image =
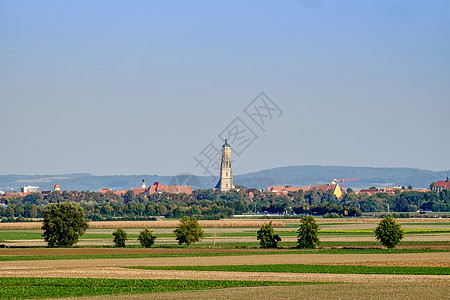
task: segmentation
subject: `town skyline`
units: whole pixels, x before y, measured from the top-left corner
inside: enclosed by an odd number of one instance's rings
[[[381,188],[400,186],[412,186],[419,189],[428,187],[430,183],[445,180],[450,174],[450,170],[437,172],[410,168],[388,168],[325,166],[291,166],[263,170],[251,173],[233,175],[235,184],[251,188],[265,189],[269,186],[283,186],[304,187],[313,184],[323,184],[342,179],[345,186],[357,189],[362,189],[374,186]],[[117,175],[101,176],[84,173],[77,173],[73,174],[39,175],[0,175],[0,190],[9,191],[19,191],[21,187],[29,185],[38,186],[43,190],[52,189],[54,184],[58,183],[66,190],[97,190],[105,188],[110,188],[116,190],[124,190],[135,186],[143,179],[148,183],[159,182],[164,185],[189,185],[194,189],[200,188],[202,189],[215,187],[220,177],[218,176],[198,176],[190,174],[178,174],[171,176],[162,176],[154,174]]]

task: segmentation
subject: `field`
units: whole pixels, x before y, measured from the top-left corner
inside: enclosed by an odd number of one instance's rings
[[[172,233],[178,221],[116,222],[92,222],[91,227],[74,248],[45,248],[38,223],[0,224],[0,242],[9,248],[0,248],[0,299],[22,298],[83,297],[98,299],[114,297],[132,299],[163,299],[172,298],[259,299],[278,298],[295,299],[306,296],[336,299],[375,299],[382,298],[401,299],[447,299],[450,292],[450,220],[440,219],[401,219],[405,235],[404,242],[391,252],[383,248],[375,239],[372,232],[379,220],[341,219],[319,220],[321,245],[318,249],[310,250],[295,249],[298,220],[274,220],[275,230],[282,238],[279,249],[259,249],[255,234],[259,226],[268,220],[233,220],[201,221],[207,236],[204,240],[188,249],[178,245]],[[149,227],[157,237],[154,247],[147,249],[139,247],[136,236],[143,227]],[[127,248],[112,248],[112,233],[117,227],[125,228],[128,235]],[[61,292],[58,286],[63,286],[72,293]]]

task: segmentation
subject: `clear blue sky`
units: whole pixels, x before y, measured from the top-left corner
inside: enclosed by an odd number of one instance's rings
[[[339,0],[233,1],[4,1],[0,5],[0,174],[48,174],[86,172],[97,174],[148,174],[171,175],[181,173],[204,174],[193,159],[212,142],[219,147],[223,144],[218,135],[238,116],[258,137],[238,156],[233,154],[235,175],[280,166],[317,164],[322,165],[389,167],[410,167],[434,170],[450,169],[449,107],[450,103],[450,1],[343,1]],[[266,122],[263,132],[243,111],[261,91],[265,92],[282,111]]]

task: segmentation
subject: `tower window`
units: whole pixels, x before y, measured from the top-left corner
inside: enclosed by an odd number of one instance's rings
[[[226,176],[228,176],[228,173],[226,173]]]

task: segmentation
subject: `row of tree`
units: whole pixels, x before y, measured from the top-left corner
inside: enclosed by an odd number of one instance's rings
[[[47,205],[43,212],[44,219],[42,228],[43,232],[43,236],[49,247],[63,246],[64,247],[70,247],[77,243],[79,239],[89,227],[89,220],[86,219],[82,207],[75,203],[63,202],[61,203],[51,204]],[[200,240],[204,237],[204,233],[197,219],[188,216],[184,216],[175,230],[174,233],[179,244],[185,244],[189,247],[191,244]],[[147,227],[138,234],[138,240],[143,247],[151,247],[157,237]],[[127,239],[127,234],[121,227],[113,232],[113,240],[116,247],[125,247],[125,243]]]
[[[44,219],[42,228],[44,239],[50,247],[61,246],[67,247],[73,246],[84,233],[89,226],[88,220],[84,218],[84,213],[81,207],[74,203],[63,202],[56,204],[51,204],[46,207],[43,213]],[[188,248],[191,244],[199,241],[204,238],[204,233],[197,219],[185,215],[180,221],[174,232],[179,245],[186,244]],[[394,248],[399,241],[403,238],[403,232],[400,227],[392,217],[385,217],[380,223],[375,231],[375,236],[384,245],[389,248]],[[318,235],[319,227],[312,216],[306,216],[301,218],[298,232],[298,248],[315,248],[319,243]],[[272,222],[270,222],[261,226],[257,233],[257,238],[260,242],[261,248],[276,248],[281,239],[278,235],[274,233]],[[139,234],[138,239],[142,246],[147,248],[152,246],[156,238],[147,227]],[[123,229],[119,228],[113,232],[115,247],[126,247],[127,234]]]
[[[380,241],[385,246],[390,249],[394,248],[400,241],[403,237],[404,233],[400,225],[396,223],[395,219],[390,216],[387,216],[380,221],[374,232],[376,239]],[[311,249],[316,247],[320,243],[318,237],[319,227],[312,216],[306,216],[301,218],[300,223],[300,227],[297,232],[298,234],[297,238],[298,248],[307,248]],[[261,226],[257,233],[257,239],[260,240],[260,244],[261,248],[277,248],[277,244],[281,241],[280,237],[274,233],[272,222],[270,222]]]
[[[375,193],[371,195],[349,191],[339,199],[330,191],[324,192],[316,190],[292,192],[287,195],[279,195],[254,191],[251,200],[245,187],[239,189],[226,192],[210,189],[194,191],[192,195],[182,194],[170,194],[166,193],[147,195],[141,194],[136,196],[131,190],[122,196],[111,193],[65,191],[61,192],[52,192],[45,196],[39,193],[30,194],[24,197],[12,198],[4,198],[8,208],[0,208],[0,216],[8,219],[21,218],[42,218],[45,206],[52,203],[71,202],[79,204],[86,213],[87,217],[92,220],[117,219],[141,219],[156,216],[163,216],[171,218],[180,218],[187,215],[202,219],[216,219],[250,212],[280,214],[310,214],[314,215],[335,214],[345,216],[359,216],[363,212],[387,212],[438,211],[445,212],[450,211],[450,189],[437,192],[398,191],[394,194],[380,193]]]

